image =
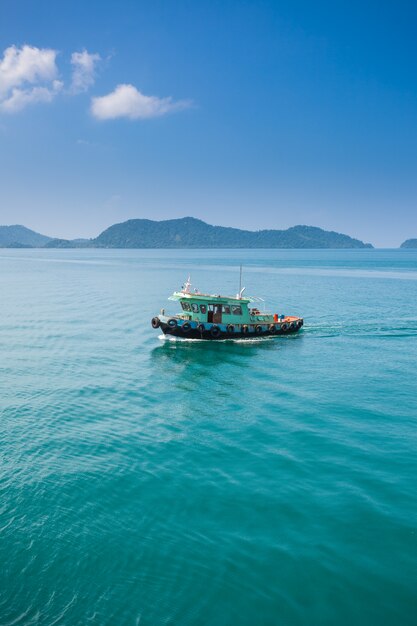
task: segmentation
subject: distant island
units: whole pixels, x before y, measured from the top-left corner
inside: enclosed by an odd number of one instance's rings
[[[347,235],[311,226],[299,225],[283,230],[267,230],[251,231],[234,228],[210,225],[201,220],[191,217],[159,221],[144,219],[134,219],[111,226],[95,238],[70,240],[47,237],[22,226],[0,226],[0,247],[73,248],[213,248],[236,248],[331,249],[373,248],[372,244],[363,242]]]
[[[51,238],[40,234],[21,225],[14,225],[12,226],[0,226],[0,247],[24,248],[43,247],[49,242]]]
[[[400,248],[417,248],[417,239],[413,238],[415,239],[409,239],[405,241],[401,244]]]

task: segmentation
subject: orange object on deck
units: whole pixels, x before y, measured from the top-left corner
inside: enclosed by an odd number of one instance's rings
[[[275,313],[274,316],[274,322],[278,322],[278,314]]]

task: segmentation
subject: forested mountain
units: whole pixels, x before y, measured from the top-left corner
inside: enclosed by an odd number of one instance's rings
[[[43,247],[51,238],[40,234],[21,225],[12,225],[10,226],[0,226],[0,247]]]
[[[417,239],[408,239],[402,243],[400,247],[403,248],[417,248]]]
[[[92,241],[93,246],[123,248],[356,248],[373,247],[346,235],[310,226],[295,226],[286,230],[270,230],[250,231],[227,227],[213,226],[195,218],[187,217],[185,218],[162,221],[155,221],[144,219],[133,219],[110,227]]]
[[[0,247],[27,247],[72,248],[96,247],[101,248],[288,248],[372,248],[372,245],[339,233],[315,227],[299,225],[283,230],[269,230],[251,231],[234,228],[210,225],[196,218],[188,217],[162,221],[154,221],[146,219],[134,219],[109,227],[94,239],[80,239],[70,240],[50,238],[21,226],[0,226]]]

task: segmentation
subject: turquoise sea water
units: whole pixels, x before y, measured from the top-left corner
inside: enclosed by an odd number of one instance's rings
[[[0,625],[162,625],[405,626],[417,624],[417,366],[417,250],[294,251],[230,251],[0,250]],[[248,342],[163,342],[149,322],[161,307],[176,309],[165,298],[191,274],[194,285],[204,291],[236,293],[239,263],[243,262],[247,293],[263,296],[273,312],[302,315],[306,324],[300,335]]]

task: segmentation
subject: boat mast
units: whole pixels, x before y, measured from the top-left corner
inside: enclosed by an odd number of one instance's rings
[[[239,287],[238,296],[240,300],[242,295],[242,293],[241,295],[242,289],[242,265],[240,265],[240,270],[239,283]]]
[[[182,290],[183,293],[190,293],[191,284],[191,280],[190,275],[189,275],[187,280],[185,284],[183,285]]]

